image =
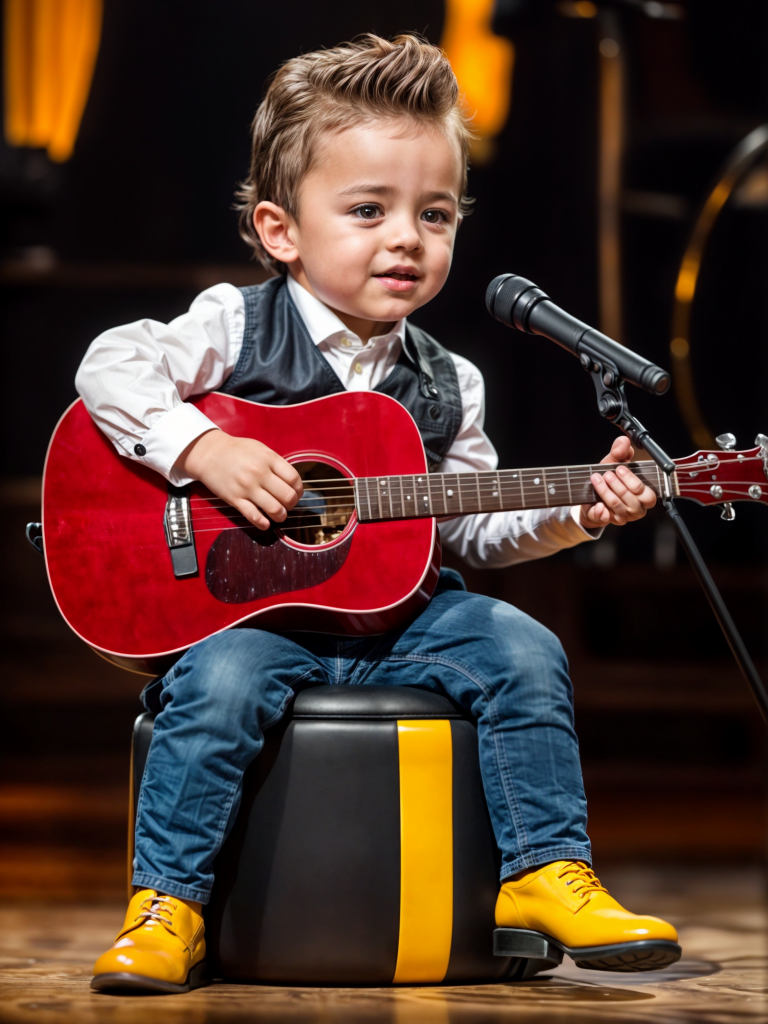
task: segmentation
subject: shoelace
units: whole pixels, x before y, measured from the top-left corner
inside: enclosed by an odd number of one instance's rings
[[[170,897],[162,896],[154,896],[146,898],[141,904],[136,920],[136,924],[151,921],[161,924],[174,934],[172,926],[172,915],[178,906]]]
[[[604,887],[591,869],[581,862],[573,861],[566,864],[558,874],[558,878],[564,878],[571,874],[576,877],[564,883],[568,886],[574,886],[572,891],[583,899],[595,892],[607,892],[608,890]]]

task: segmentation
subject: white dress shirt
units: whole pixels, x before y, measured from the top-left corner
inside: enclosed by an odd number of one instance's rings
[[[94,420],[122,455],[148,465],[179,487],[190,481],[174,465],[190,442],[216,425],[186,399],[219,388],[234,370],[242,347],[245,322],[244,298],[237,287],[222,283],[204,291],[193,302],[189,310],[168,324],[146,319],[106,331],[92,342],[78,371],[75,386]],[[553,553],[599,535],[601,530],[587,531],[578,523],[579,506],[471,515],[440,523],[442,542],[472,566],[503,566]],[[347,390],[371,390],[387,377],[401,354],[406,321],[398,321],[391,332],[364,343],[327,307],[289,276],[288,290],[314,344],[330,364]],[[440,467],[441,472],[486,471],[498,468],[498,455],[484,432],[484,381],[478,369],[466,359],[451,352],[458,376],[464,412],[458,434]],[[133,450],[138,443],[146,450],[140,458]]]

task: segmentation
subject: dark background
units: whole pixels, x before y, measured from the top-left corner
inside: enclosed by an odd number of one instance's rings
[[[0,146],[2,333],[6,380],[1,502],[4,575],[0,747],[0,863],[5,865],[4,895],[114,895],[122,884],[128,740],[141,680],[99,661],[62,624],[47,590],[43,562],[24,544],[23,524],[39,516],[39,480],[48,439],[59,416],[74,397],[74,372],[90,340],[105,328],[146,316],[166,321],[185,309],[200,289],[222,279],[242,285],[258,273],[237,233],[232,190],[247,171],[250,121],[269,71],[293,55],[370,30],[386,35],[414,29],[439,43],[445,18],[441,0],[362,5],[358,3],[271,5],[235,0],[214,6],[201,0],[107,0],[100,56],[74,155],[65,165],[52,164],[42,152]],[[658,509],[643,521],[547,561],[501,571],[466,573],[472,588],[515,602],[559,632],[571,659],[597,860],[763,860],[765,832],[765,743],[760,718]],[[500,2],[494,28],[516,44],[511,113],[490,161],[470,173],[476,209],[461,227],[449,286],[413,320],[482,369],[487,387],[487,429],[505,466],[581,463],[603,457],[616,431],[596,413],[592,385],[575,360],[549,342],[520,335],[491,320],[484,307],[485,287],[496,274],[511,271],[533,279],[567,310],[598,326],[598,48],[604,21],[572,16],[574,4]],[[623,43],[627,82],[622,188],[623,341],[668,367],[674,281],[697,213],[729,152],[768,117],[766,5],[756,0],[680,4],[681,20],[654,19],[629,2],[610,7]],[[713,435],[731,429],[744,449],[768,426],[766,371],[766,213],[765,166],[756,165],[750,202],[737,189],[718,220],[705,254],[693,316],[691,351],[697,395]],[[741,503],[734,525],[723,524],[717,512],[684,503],[683,510],[722,587],[754,657],[763,668],[766,621],[766,510]],[[631,388],[632,409],[675,457],[695,450],[673,393],[656,399]]]

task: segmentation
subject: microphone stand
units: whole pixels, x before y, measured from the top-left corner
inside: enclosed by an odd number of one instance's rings
[[[689,560],[738,666],[750,688],[765,721],[768,726],[768,695],[741,636],[695,541],[674,502],[671,476],[675,469],[675,464],[661,447],[651,437],[648,431],[630,412],[624,388],[625,383],[615,365],[602,357],[596,358],[583,352],[579,359],[583,367],[590,375],[595,385],[599,414],[612,422],[628,436],[634,447],[645,449],[664,474],[666,492],[661,496],[662,505]]]

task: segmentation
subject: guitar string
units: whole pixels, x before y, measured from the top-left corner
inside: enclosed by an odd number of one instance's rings
[[[580,502],[573,500],[572,493],[574,485],[578,488],[586,485],[587,481],[583,479],[579,481],[575,471],[580,469],[580,475],[587,469],[589,478],[595,471],[605,473],[611,468],[621,464],[601,464],[597,467],[590,464],[582,467],[566,467],[550,469],[546,471],[533,469],[499,471],[497,476],[496,471],[482,471],[478,473],[456,474],[441,474],[437,477],[424,474],[425,479],[430,480],[441,479],[441,487],[444,487],[446,482],[450,482],[449,477],[455,477],[460,490],[460,478],[474,477],[473,483],[468,483],[468,488],[477,493],[482,505],[487,498],[491,504],[497,504],[490,500],[498,496],[492,492],[502,489],[504,484],[521,489],[521,497],[525,500],[527,490],[531,498],[536,496],[530,494],[530,481],[509,479],[510,474],[530,474],[536,472],[547,473],[548,485],[552,484],[554,478],[565,477],[571,488],[571,499],[575,504]],[[344,492],[344,498],[340,501],[327,501],[320,505],[311,506],[304,505],[289,512],[288,519],[295,520],[301,518],[319,518],[315,513],[332,512],[350,514],[356,509],[347,499],[353,490],[350,483],[339,478],[328,478],[328,482],[333,486],[322,489],[327,493],[328,491]],[[719,465],[710,465],[699,462],[677,467],[678,484],[685,489],[685,493],[705,495],[711,492],[711,486],[703,480],[692,486],[690,481],[679,480],[681,473],[689,477],[719,469]],[[231,510],[236,517],[246,518],[235,507],[225,503],[216,504],[217,499],[213,495],[211,499],[197,498],[195,503],[190,499],[190,508],[202,511],[209,510],[220,510],[223,515],[226,510]],[[445,500],[444,496],[439,493],[433,496],[431,486],[427,485],[429,494],[416,496],[430,498],[430,514],[432,510],[432,504],[442,503],[445,512],[452,512],[460,510],[452,500]],[[732,497],[739,493],[733,490],[734,486],[746,486],[750,484],[749,480],[729,481],[721,483]],[[418,507],[414,499],[404,495],[401,503],[400,496],[395,493],[389,496],[394,501],[402,514],[404,501],[413,500],[414,501],[414,513]],[[763,461],[759,456],[749,456],[739,460],[739,463]],[[389,516],[383,515],[379,518],[424,518],[424,514],[415,516]],[[417,474],[407,474],[393,478],[401,481],[409,476],[416,482]],[[196,522],[210,521],[218,517],[203,517],[199,516],[194,517]],[[643,470],[643,463],[631,463],[626,465],[633,469]],[[382,512],[381,505],[378,499],[388,497],[377,489],[376,494],[380,512]],[[462,497],[472,500],[474,494],[460,495],[456,498],[460,506]],[[598,496],[593,491],[591,495],[585,495],[586,501],[581,503],[587,503]],[[307,480],[310,489],[323,481],[318,480]],[[370,480],[393,479],[385,477],[373,477],[369,478],[358,478],[358,480]],[[646,464],[656,469],[655,465],[644,460]],[[295,529],[305,529],[306,525],[292,528]],[[501,497],[503,502],[507,496],[502,493]],[[725,465],[732,464],[733,460],[729,460]],[[497,477],[497,479],[488,479],[488,477]],[[685,496],[681,489],[681,496]],[[290,529],[288,526],[282,529]]]
[[[303,481],[310,489],[314,485],[326,484],[342,486],[350,486],[358,481],[413,479],[433,480],[447,477],[498,476],[508,478],[510,474],[537,474],[550,476],[554,474],[571,475],[577,472],[587,472],[589,476],[596,472],[603,473],[623,466],[642,473],[647,469],[655,473],[659,472],[657,465],[649,459],[628,463],[579,464],[566,467],[537,467],[503,470],[484,470],[474,473],[470,471],[458,473],[436,473],[376,474],[365,477],[341,478],[307,478]],[[720,460],[716,463],[700,462],[676,465],[675,473],[694,473],[709,472],[734,464],[740,465],[749,462],[764,462],[760,456],[747,456],[738,460]]]
[[[447,476],[471,476],[498,473],[503,476],[514,473],[533,473],[550,475],[554,473],[568,474],[576,471],[603,472],[622,466],[642,472],[645,466],[656,473],[658,466],[651,460],[641,460],[625,463],[577,464],[565,467],[537,467],[503,470],[482,470],[475,474],[470,471],[456,474],[452,473],[443,474],[439,473],[374,474],[367,477],[339,478],[306,478],[303,482],[308,485],[331,484],[339,484],[350,485],[357,481],[366,480],[413,478],[436,479]],[[697,472],[710,471],[711,466],[716,469],[735,463],[739,464],[764,460],[760,456],[756,455],[737,459],[718,459],[717,464],[704,462],[676,465],[675,472]]]
[[[595,466],[550,469],[500,470],[498,474],[503,484],[518,486],[522,482],[525,486],[530,487],[530,479],[521,481],[514,479],[510,480],[509,474],[546,474],[548,481],[555,477],[560,477],[567,480],[578,481],[577,469],[580,473],[587,471],[587,479],[597,472],[602,474],[620,465],[624,465],[644,475],[644,465],[650,465],[656,473],[656,464],[646,463],[602,464]],[[316,480],[305,481],[308,490],[321,483],[327,483],[331,485],[323,487],[323,491],[351,491],[355,483],[384,480],[399,481],[409,479],[416,480],[416,474],[402,474],[387,477],[383,476],[352,478],[349,482],[336,479],[326,481]],[[467,487],[476,488],[478,480],[481,486],[497,488],[496,480],[487,478],[497,476],[497,471],[480,471],[476,473],[439,474],[430,476],[424,475],[426,480],[446,481],[450,478],[457,478],[457,485],[464,481]],[[721,467],[695,463],[688,466],[680,466],[675,470],[677,478],[681,475],[694,476],[716,470]],[[203,496],[192,496],[189,503],[204,502],[209,505],[213,502]],[[749,461],[763,461],[755,456],[740,460],[740,464]],[[750,481],[728,481],[742,484]],[[468,478],[475,478],[471,483]]]
[[[479,486],[482,497],[491,498],[498,496],[494,493],[500,489],[496,481],[486,480],[481,480],[477,482],[467,483],[467,493],[461,495],[462,499],[467,497],[471,498],[475,496]],[[191,510],[225,509],[235,507],[226,503],[217,504],[215,499],[198,499],[190,501]],[[323,488],[323,494],[331,493],[334,499],[338,498],[338,492],[347,495],[353,495],[353,489],[347,486],[336,488]],[[510,482],[502,481],[501,489],[520,489],[520,481]],[[442,496],[439,492],[435,495],[430,487],[429,494],[418,493],[416,497],[428,497],[434,500],[441,500]],[[589,478],[580,480],[571,478],[569,482],[571,486],[577,488],[585,486]],[[377,490],[376,494],[383,498],[391,497],[395,502],[400,503],[400,495],[390,491],[389,496]],[[523,482],[524,491],[535,493],[532,489],[530,483]],[[415,500],[409,495],[403,495],[403,500]],[[548,477],[548,486],[552,486],[553,481]],[[536,490],[546,485],[540,484],[535,486]],[[301,508],[322,507],[302,505]]]
[[[338,489],[351,489],[354,484],[365,481],[393,480],[397,481],[410,478],[416,483],[420,476],[425,480],[440,480],[450,477],[457,477],[461,479],[480,477],[500,476],[505,481],[510,479],[509,475],[521,473],[543,475],[545,472],[548,478],[554,474],[574,476],[577,471],[581,472],[588,471],[588,476],[595,472],[605,472],[620,465],[624,465],[631,469],[635,468],[642,472],[643,463],[629,463],[625,464],[604,464],[567,467],[558,467],[542,469],[502,470],[486,470],[477,472],[434,474],[382,474],[366,477],[349,478],[305,479],[303,482],[308,490],[322,484],[331,485],[323,487],[324,491]],[[190,500],[206,501],[205,496],[192,496]],[[488,480],[490,486],[494,481]],[[473,482],[467,485],[474,486]]]
[[[235,524],[231,526],[220,525],[212,528],[194,529],[195,535],[210,532],[216,532],[220,533],[235,529],[243,530],[254,529],[258,529],[241,514],[240,514],[231,518],[225,517],[229,523],[234,523],[235,518],[242,518],[246,522],[242,525]],[[297,532],[301,530],[311,529],[312,527],[308,525],[289,527],[278,523],[269,527],[279,533],[292,532]],[[424,514],[424,515],[409,517],[403,517],[403,519],[414,518],[423,519],[434,518],[434,515]],[[729,498],[725,497],[714,504],[720,504]],[[382,517],[382,521],[386,521],[388,517]],[[321,524],[317,524],[317,528],[323,528]],[[269,532],[265,530],[264,533]]]
[[[399,481],[409,479],[416,481],[416,474],[402,474],[387,477],[382,475],[377,476],[353,478],[349,482],[305,480],[304,483],[307,490],[312,491],[318,484],[331,484],[322,488],[323,492],[338,490],[351,490],[355,483],[385,480]],[[495,480],[483,479],[485,477],[497,477],[497,471],[482,471],[475,473],[438,474],[424,477],[428,480],[439,481],[458,476],[459,481],[465,481],[468,487],[475,487],[474,478],[480,478],[480,482],[489,486],[496,486]],[[554,475],[561,475],[565,478],[578,479],[574,470],[556,469],[538,470],[525,470],[498,471],[500,477],[503,483],[519,484],[518,480],[510,479],[507,474],[514,473],[538,474],[543,475],[545,471],[548,480]],[[593,472],[606,472],[613,468],[613,464],[604,467],[591,469],[587,475],[591,476]],[[208,501],[205,496],[191,496],[190,501]],[[624,464],[631,468],[633,464]],[[473,478],[471,483],[468,478]],[[579,467],[579,472],[583,472]]]
[[[485,488],[498,489],[497,480],[488,478],[497,476],[496,471],[482,471],[478,473],[441,474],[436,477],[428,477],[429,480],[440,480],[440,488],[445,483],[452,482],[449,478],[457,478],[456,487],[464,483],[468,489],[476,490],[478,485]],[[352,484],[386,479],[399,482],[408,478],[415,479],[411,473],[399,476],[387,477],[363,477],[349,483],[333,483],[322,488],[323,493],[336,492],[349,493],[354,490]],[[596,472],[604,473],[613,468],[613,463],[602,468],[597,467],[579,481],[579,476],[575,472],[558,469],[546,471],[547,482],[561,478],[576,484],[583,484]],[[522,483],[524,487],[530,488],[531,480],[510,480],[506,474],[523,472],[528,474],[536,472],[544,476],[544,470],[524,470],[522,471],[499,471],[502,485],[517,487]],[[193,507],[226,507],[214,505],[218,499],[215,495],[210,499],[200,496],[192,496],[189,503]],[[694,464],[690,467],[679,467],[676,472],[678,479],[681,475],[696,476],[709,471],[711,467],[693,468],[698,464]],[[314,486],[322,481],[308,481],[307,490],[312,491]],[[727,481],[727,483],[746,484],[750,481]],[[546,486],[542,483],[533,486]],[[431,492],[433,487],[426,488]],[[625,464],[632,468],[632,464]]]
[[[297,506],[288,513],[289,518],[315,518],[322,513],[346,511],[356,509],[354,503],[347,500],[335,500],[313,505],[305,505]],[[194,507],[198,514],[193,517],[195,522],[216,520],[218,516],[205,516],[198,513],[210,510],[226,516],[227,511],[231,511],[237,515],[243,515],[234,506],[228,505],[217,506],[209,504]],[[442,494],[423,496],[429,498],[430,507],[434,504],[451,511],[458,511],[460,507],[452,499],[444,500]],[[695,485],[684,483],[685,493],[682,497],[689,493],[711,494],[711,485],[703,482]],[[737,480],[720,484],[725,495],[726,489],[731,496],[738,494],[734,487],[750,485],[750,480]],[[584,502],[573,498],[572,504],[588,503],[593,497],[597,498],[596,491],[591,494],[584,494]],[[481,492],[480,503],[484,505],[484,499],[492,499],[495,495]],[[401,512],[404,507],[398,496],[394,496],[396,506]],[[421,506],[414,502],[414,511]],[[492,508],[487,511],[500,511],[501,509]],[[475,498],[474,493],[465,497]],[[401,518],[412,518],[406,515]],[[501,495],[502,501],[506,497]],[[544,507],[553,507],[546,504]]]
[[[329,506],[322,506],[310,507],[302,506],[302,509],[291,509],[288,514],[288,519],[316,519],[324,512],[329,510]],[[355,512],[355,506],[348,502],[342,502],[330,506],[332,512]],[[230,519],[224,511],[220,511],[219,515],[205,516],[198,515],[194,517],[194,523],[217,521],[220,515],[226,519]],[[687,488],[691,492],[703,494],[711,494],[711,488],[706,484]],[[418,515],[393,516],[393,518],[425,518],[436,513],[423,511]],[[723,489],[723,495],[735,496],[739,494],[733,485],[729,486],[725,485]],[[234,518],[246,518],[243,513],[229,506],[227,510],[232,512]],[[592,495],[584,495],[586,502],[573,502],[573,504],[584,504],[596,496],[593,491]],[[732,481],[732,483],[745,485],[749,480],[742,481]],[[517,511],[512,508],[506,511]],[[445,505],[446,509],[451,505]],[[541,506],[545,509],[549,506]],[[385,514],[382,518],[388,518]],[[420,507],[415,506],[415,510]]]

